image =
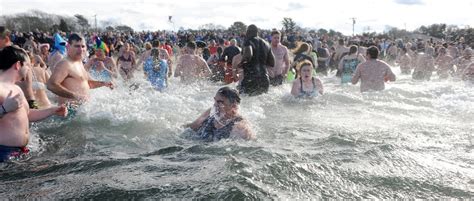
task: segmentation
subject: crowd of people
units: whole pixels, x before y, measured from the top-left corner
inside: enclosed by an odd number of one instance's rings
[[[256,25],[248,25],[245,35],[222,32],[164,32],[116,33],[109,32],[97,34],[57,33],[52,35],[38,31],[29,33],[11,32],[4,27],[0,27],[0,148],[0,161],[26,153],[29,135],[29,122],[42,120],[56,114],[65,118],[73,118],[78,108],[89,99],[89,90],[100,87],[108,87],[113,89],[115,80],[121,79],[133,86],[133,80],[135,75],[141,72],[156,90],[165,93],[170,77],[174,76],[184,84],[192,84],[199,81],[220,82],[224,84],[237,83],[237,88],[221,87],[214,97],[214,105],[186,127],[196,131],[196,137],[203,140],[212,141],[227,138],[255,139],[255,135],[248,122],[239,112],[240,94],[255,96],[268,92],[269,88],[288,83],[292,85],[290,94],[297,98],[313,98],[324,94],[324,83],[318,78],[334,74],[341,79],[341,85],[360,82],[360,92],[384,90],[386,82],[396,82],[396,76],[391,69],[398,64],[402,74],[411,74],[414,80],[429,81],[435,72],[440,79],[457,78],[464,80],[474,81],[474,65],[472,58],[472,49],[461,42],[455,43],[430,40],[374,39],[364,39],[357,37],[331,38],[326,35],[318,36],[313,33],[283,33],[277,30],[261,31]],[[55,95],[53,101],[47,94],[48,90]]]

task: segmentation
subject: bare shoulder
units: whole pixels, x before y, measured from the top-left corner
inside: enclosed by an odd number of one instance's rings
[[[232,132],[233,137],[239,138],[247,140],[252,140],[256,138],[255,134],[252,129],[249,121],[245,119],[243,119],[240,121],[235,123],[233,127]]]
[[[10,91],[12,92],[12,96],[19,94],[23,96],[24,96],[22,89],[17,85],[15,84],[5,83],[1,83],[0,81],[0,97],[6,97],[10,92]]]
[[[114,63],[114,60],[110,57],[106,57],[105,62],[108,63]]]
[[[200,61],[207,63],[204,59],[205,58],[199,57],[201,56],[194,55],[194,59],[195,58]]]
[[[300,83],[299,79],[294,79],[296,80],[293,80],[292,84],[293,86],[298,85],[296,86],[300,85]]]
[[[55,72],[57,70],[63,69],[62,70],[71,68],[72,64],[71,66],[71,62],[66,59],[62,59],[56,64],[55,68]]]
[[[379,59],[377,60],[379,64],[385,66],[390,67],[389,64],[382,60]]]

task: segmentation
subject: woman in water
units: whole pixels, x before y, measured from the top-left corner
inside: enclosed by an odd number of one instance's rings
[[[159,91],[163,91],[167,86],[168,63],[165,54],[159,52],[165,51],[167,51],[163,49],[154,48],[150,50],[149,56],[146,56],[146,58],[144,62],[144,69],[145,75],[147,79],[152,85],[155,89]]]
[[[304,60],[297,65],[298,78],[293,81],[292,90],[291,88],[291,93],[294,97],[301,98],[310,98],[318,96],[323,94],[324,90],[323,91],[323,86],[321,80],[317,78],[312,76],[313,67],[311,62],[307,60]]]
[[[240,97],[237,91],[228,87],[222,87],[217,92],[214,98],[214,104],[213,108],[207,110],[198,118],[193,122],[185,126],[188,127],[197,132],[196,134],[197,138],[207,141],[215,141],[227,138],[238,138],[250,140],[255,138],[255,134],[250,127],[249,122],[242,117],[239,111]]]
[[[134,77],[133,76],[133,75],[136,65],[135,55],[133,51],[131,51],[129,42],[128,42],[124,44],[123,49],[119,54],[119,56],[117,59],[117,66],[119,67],[119,71],[123,79],[127,81]]]
[[[31,62],[33,67],[32,68],[32,86],[35,97],[38,104],[38,108],[40,109],[45,108],[49,108],[51,105],[50,101],[47,96],[46,91],[46,83],[48,80],[50,76],[48,72],[46,70],[46,65],[42,59],[40,55],[34,55],[30,54]]]
[[[92,80],[104,82],[110,82],[117,77],[116,67],[114,62],[112,58],[108,57],[108,52],[107,45],[99,39],[97,39],[93,47],[95,52],[95,57],[91,59],[85,64],[85,68],[89,73],[89,75]]]

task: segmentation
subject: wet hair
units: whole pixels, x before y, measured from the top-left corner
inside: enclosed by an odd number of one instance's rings
[[[309,50],[310,50],[310,45],[306,43],[300,43],[300,44],[294,51],[295,56],[297,54],[298,54],[306,52]]]
[[[308,66],[313,67],[313,65],[311,61],[307,60],[304,60],[300,62],[296,65],[296,70],[299,72],[303,66],[310,65]]]
[[[196,43],[193,41],[189,41],[191,42],[188,42],[186,46],[189,48],[194,50],[195,48],[196,50]]]
[[[159,58],[159,49],[153,48],[152,50],[151,48],[150,56],[152,56],[154,60],[158,60]]]
[[[150,50],[152,47],[151,43],[147,42],[144,44],[146,50]]]
[[[238,91],[229,87],[222,87],[216,92],[219,94],[224,97],[228,99],[231,104],[238,103],[236,104],[240,104],[241,100],[240,96]]]
[[[22,49],[18,47],[14,46],[7,46],[1,51],[0,52],[0,71],[6,71],[12,67],[15,63],[19,61],[23,66],[23,62],[27,61],[29,57],[26,52]]]
[[[353,45],[351,45],[349,50],[349,54],[353,54],[357,52],[358,50],[357,46]]]
[[[379,49],[375,46],[370,46],[367,50],[367,54],[369,55],[371,59],[377,59],[379,54]]]
[[[84,41],[84,38],[80,35],[76,33],[71,34],[68,38],[68,43],[71,44],[72,44],[73,41]]]
[[[152,42],[152,47],[159,47],[160,45],[160,41],[159,40],[155,40],[153,41]]]

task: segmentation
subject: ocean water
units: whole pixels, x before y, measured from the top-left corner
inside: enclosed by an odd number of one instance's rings
[[[75,119],[67,121],[49,119],[43,122],[31,124],[30,155],[27,159],[0,164],[0,198],[28,199],[37,198],[72,199],[147,199],[166,198],[189,199],[316,199],[320,198],[379,199],[404,198],[474,198],[474,84],[452,80],[439,80],[435,77],[431,82],[413,82],[409,76],[400,76],[398,67],[393,69],[399,74],[397,82],[387,84],[385,91],[360,94],[358,86],[348,85],[341,86],[335,77],[322,78],[326,94],[313,100],[296,100],[289,95],[290,84],[272,88],[268,94],[255,97],[243,97],[240,111],[252,124],[257,136],[256,141],[225,140],[207,143],[190,139],[191,132],[181,126],[192,121],[213,104],[213,96],[221,85],[213,83],[200,83],[191,86],[181,85],[177,79],[170,79],[170,86],[164,93],[156,92],[139,76],[135,81],[141,86],[135,90],[128,88],[129,83],[118,83],[118,88],[113,90],[105,88],[93,90],[91,100],[80,109]]]

